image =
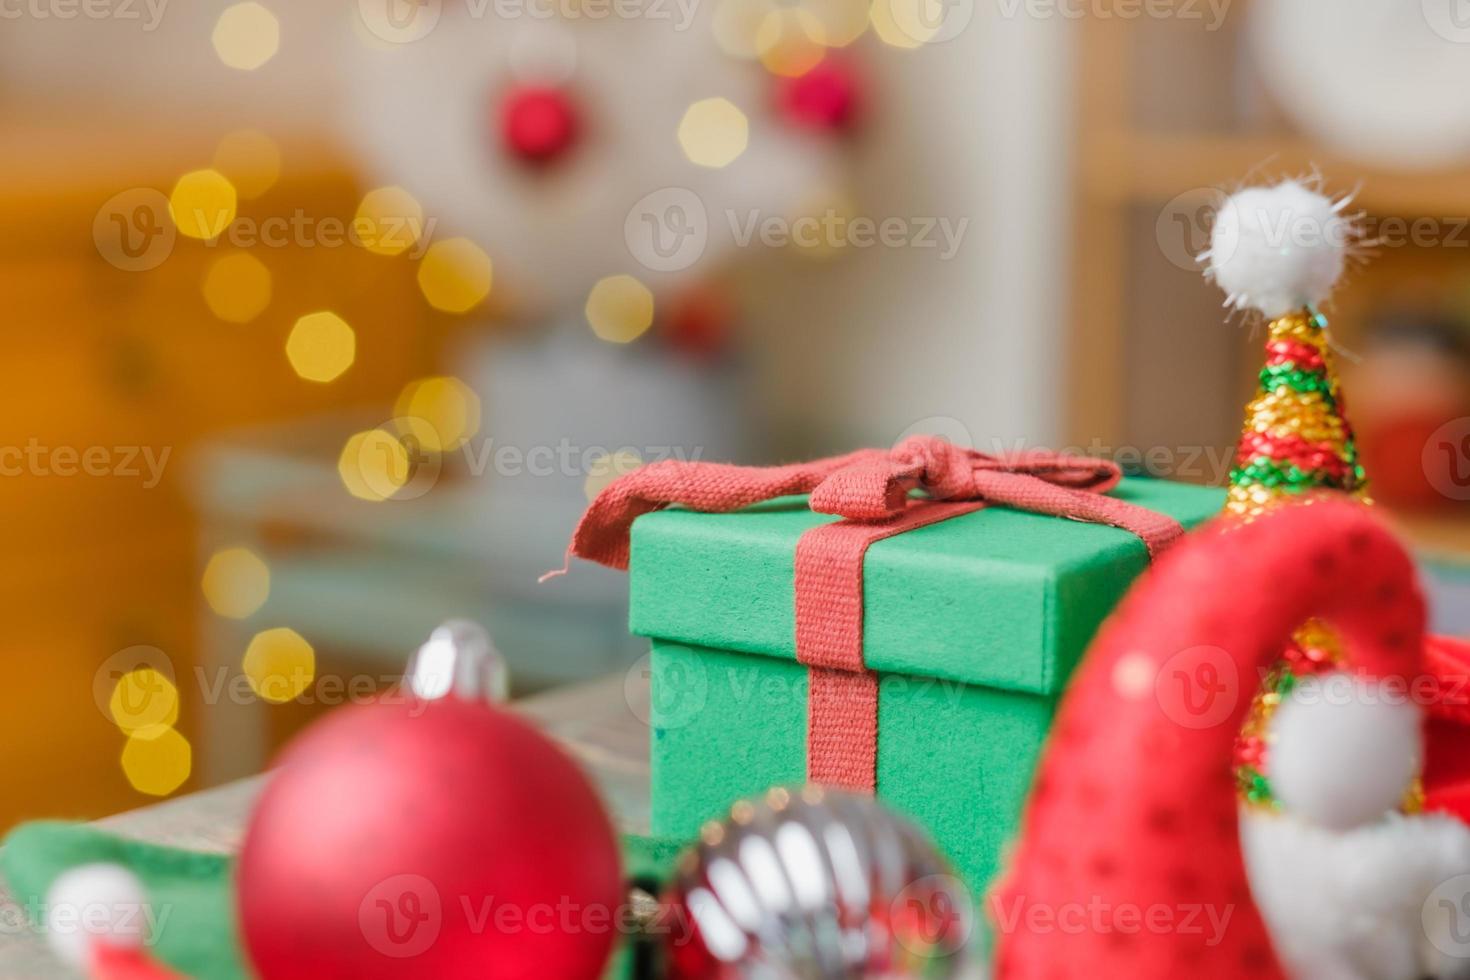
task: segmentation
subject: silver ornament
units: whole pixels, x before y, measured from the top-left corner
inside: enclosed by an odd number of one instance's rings
[[[403,680],[404,689],[416,697],[426,700],[435,700],[451,696],[462,699],[504,703],[508,696],[508,667],[485,629],[470,620],[457,619],[447,621],[434,629],[429,638],[410,658]]]
[[[677,868],[666,910],[686,919],[668,924],[669,957],[677,976],[751,980],[845,980],[852,978],[978,977],[978,956],[969,949],[975,919],[969,892],[924,834],[868,797],[810,786],[791,790],[775,788],[760,800],[737,803],[726,820],[709,824]],[[679,951],[678,943],[692,943],[702,948]],[[699,964],[680,972],[676,964]]]

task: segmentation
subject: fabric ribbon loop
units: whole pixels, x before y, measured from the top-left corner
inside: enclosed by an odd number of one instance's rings
[[[620,569],[628,568],[630,528],[638,516],[675,504],[703,512],[729,512],[784,495],[808,494],[811,510],[871,524],[891,520],[906,511],[911,491],[918,489],[934,500],[994,503],[1041,514],[1115,526],[1134,532],[1154,556],[1182,535],[1184,529],[1170,517],[1104,495],[1121,481],[1121,469],[1112,461],[1041,450],[992,455],[956,446],[937,436],[912,436],[890,450],[868,449],[812,462],[763,467],[669,460],[649,464],[613,482],[596,497],[575,530],[566,558],[578,557]]]

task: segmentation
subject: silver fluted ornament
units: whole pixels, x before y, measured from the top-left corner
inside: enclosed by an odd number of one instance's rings
[[[427,701],[447,697],[503,703],[508,697],[508,667],[486,630],[476,623],[463,619],[448,620],[433,630],[429,638],[410,658],[403,680],[404,688],[414,696]]]
[[[684,980],[847,980],[854,978],[953,978],[978,976],[978,955],[970,950],[975,917],[969,892],[923,833],[870,798],[811,786],[770,791],[762,800],[737,803],[726,820],[706,825],[699,840],[681,859],[665,903],[667,956],[672,976]]]

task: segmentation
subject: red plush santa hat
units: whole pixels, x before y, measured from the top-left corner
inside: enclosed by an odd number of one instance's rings
[[[1311,616],[1328,620],[1348,642],[1348,669],[1410,685],[1423,675],[1425,660],[1466,650],[1446,643],[1425,654],[1424,606],[1409,555],[1368,507],[1343,500],[1318,499],[1272,511],[1249,523],[1219,522],[1182,543],[1130,594],[1095,644],[1062,705],[1028,810],[1012,873],[990,902],[999,933],[999,980],[1066,977],[1219,980],[1285,976],[1251,892],[1239,839],[1237,802],[1230,773],[1233,742],[1260,677],[1296,626]]]

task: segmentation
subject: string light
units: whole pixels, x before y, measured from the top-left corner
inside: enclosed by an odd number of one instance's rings
[[[357,210],[354,222],[354,233],[359,244],[368,251],[378,255],[393,256],[405,252],[420,239],[424,228],[424,215],[422,207],[414,197],[401,187],[389,186],[372,190],[365,195]]]
[[[232,547],[216,552],[207,562],[202,579],[202,590],[208,604],[215,613],[228,618],[243,619],[257,612],[268,599],[270,588],[270,574],[265,562],[250,549],[243,547]]]
[[[109,698],[109,714],[119,729],[126,733],[130,733],[175,724],[179,713],[179,693],[174,683],[158,670],[150,667],[141,667],[123,674],[116,682]]]
[[[433,308],[450,313],[464,313],[481,303],[491,292],[493,281],[493,263],[481,248],[467,238],[453,238],[434,243],[428,250],[418,269],[417,280],[423,295]]]
[[[248,645],[242,660],[242,669],[252,688],[259,697],[269,702],[279,704],[294,700],[310,686],[315,676],[315,652],[310,643],[294,630],[283,626],[262,631],[254,635]]]
[[[392,432],[380,428],[354,434],[348,439],[338,460],[338,472],[344,486],[353,497],[370,502],[379,502],[389,499],[408,482],[412,472],[412,462],[402,441]]]
[[[169,214],[179,232],[185,236],[210,241],[219,236],[237,216],[237,193],[233,185],[223,174],[213,169],[201,169],[184,174],[177,180],[169,199]]]
[[[748,145],[749,133],[748,119],[742,111],[727,99],[717,97],[697,101],[688,108],[682,118],[677,131],[678,141],[686,157],[697,165],[713,168],[720,168],[726,166],[742,155]]]
[[[629,343],[647,331],[653,322],[654,300],[651,291],[637,279],[629,275],[617,275],[600,279],[591,290],[585,308],[586,318],[595,335],[605,341],[616,343]]]
[[[279,21],[271,11],[259,3],[252,0],[227,7],[221,14],[215,26],[211,40],[217,55],[225,65],[241,70],[250,71],[259,68],[271,59],[279,49]]]
[[[458,448],[479,431],[481,407],[480,398],[463,381],[452,377],[431,377],[412,382],[403,389],[395,403],[395,413],[403,422],[409,436],[426,452],[447,452]]]
[[[171,727],[161,725],[131,733],[122,751],[121,764],[124,774],[135,790],[152,796],[167,796],[184,784],[190,776],[192,765],[192,749],[187,739]]]
[[[203,298],[215,316],[228,322],[245,323],[255,319],[269,304],[272,293],[272,277],[267,267],[250,253],[237,252],[217,258],[207,270],[202,285]]]
[[[331,382],[347,370],[355,360],[355,335],[351,327],[335,313],[322,311],[301,317],[294,325],[286,341],[286,353],[293,370],[303,379],[323,383]]]
[[[802,7],[777,9],[766,14],[757,31],[756,44],[762,64],[774,74],[795,77],[805,74],[822,61],[825,55],[825,48],[819,39],[824,33],[822,25],[815,15]]]

